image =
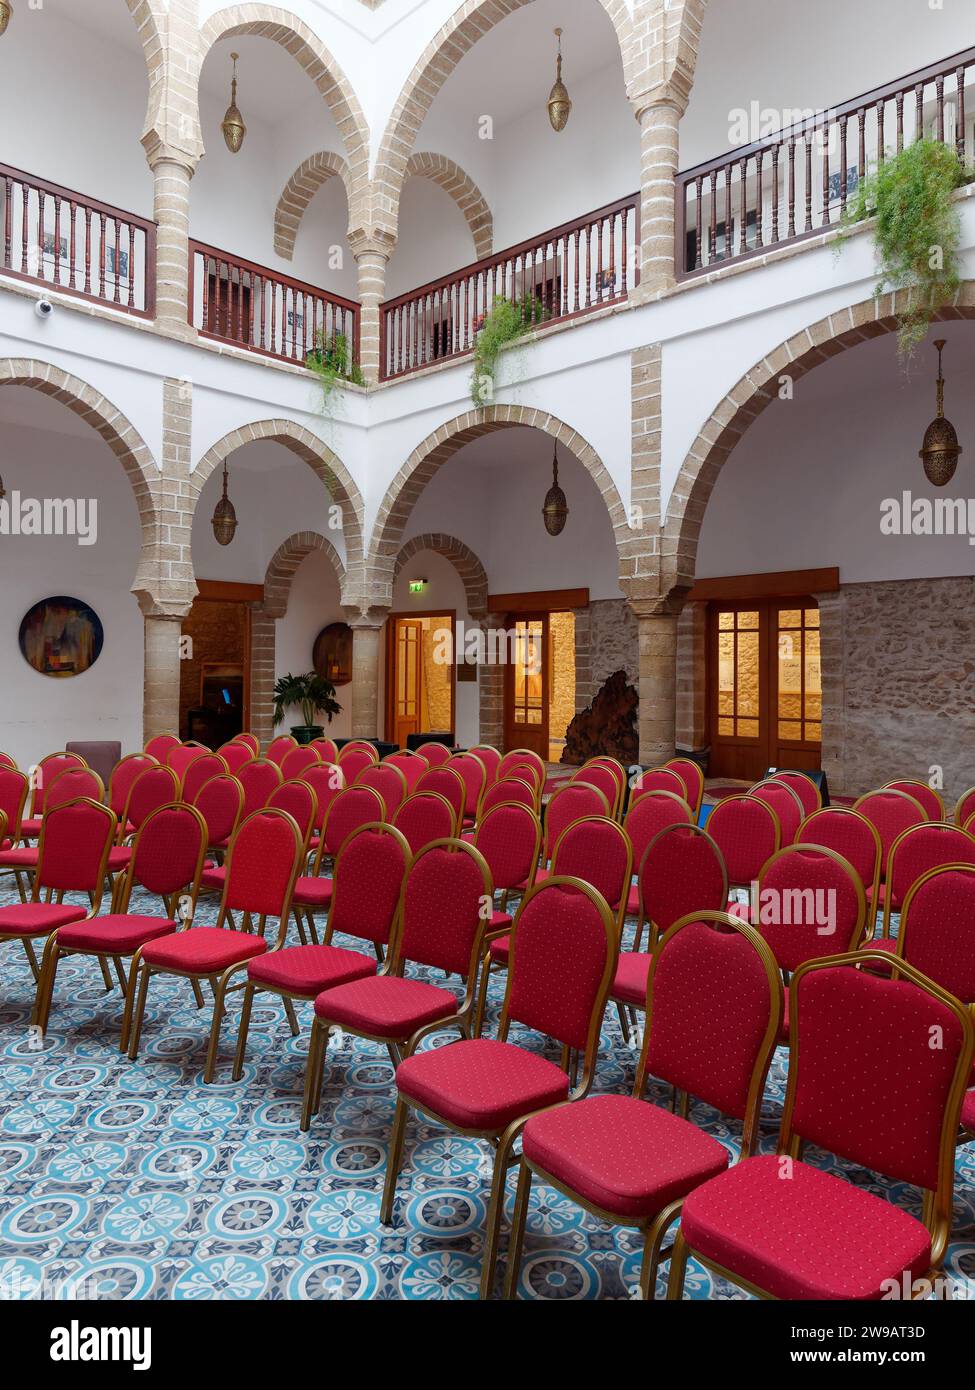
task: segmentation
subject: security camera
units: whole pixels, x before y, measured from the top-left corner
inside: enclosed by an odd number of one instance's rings
[[[54,305],[49,301],[45,299],[40,299],[35,306],[35,312],[39,319],[46,320],[54,313]]]

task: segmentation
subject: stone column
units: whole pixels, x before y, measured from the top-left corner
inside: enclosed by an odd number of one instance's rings
[[[704,744],[707,734],[706,648],[707,644],[707,606],[705,602],[696,601],[685,604],[678,621],[677,658],[677,738],[682,747],[699,748]]]
[[[679,123],[686,104],[674,91],[656,96],[650,94],[636,106],[641,133],[641,295],[651,295],[667,289],[675,283],[675,177],[678,171],[679,149]]]
[[[838,591],[815,594],[820,616],[820,655],[822,694],[821,765],[827,776],[830,793],[845,794],[850,787],[857,789],[846,765],[846,646],[845,623],[846,593],[841,587]]]
[[[380,734],[379,688],[382,639],[387,610],[371,609],[348,618],[353,633],[352,672],[351,693],[352,737],[374,739]]]
[[[358,363],[368,384],[374,384],[379,381],[380,361],[380,307],[385,297],[385,273],[390,249],[374,241],[353,241],[352,247],[357,266],[358,282],[358,298],[360,306],[360,337]]]
[[[156,243],[156,323],[171,333],[188,338],[194,333],[189,324],[189,189],[196,162],[190,156],[152,141],[146,152],[154,180],[154,218],[157,224]]]
[[[491,643],[486,641],[485,646],[486,661],[480,665],[478,672],[479,720],[479,741],[503,751],[504,735],[504,689],[505,667],[497,659],[500,654]],[[505,614],[485,613],[478,621],[486,635],[490,630],[504,629],[505,624]]]
[[[255,604],[251,606],[250,645],[249,729],[266,745],[274,735],[273,716],[273,688],[275,679],[276,617],[269,614],[261,604]]]
[[[676,740],[677,629],[682,598],[668,598],[630,601],[638,620],[639,634],[639,760],[645,766],[658,766],[674,756]]]
[[[144,662],[143,744],[158,733],[179,733],[181,625],[189,610],[189,605],[159,605],[140,594],[139,599],[144,618]]]

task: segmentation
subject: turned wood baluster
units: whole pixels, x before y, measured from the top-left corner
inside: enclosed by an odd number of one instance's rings
[[[573,307],[575,312],[580,309],[580,251],[579,253],[581,229],[576,228],[574,235],[574,294]]]
[[[586,229],[586,308],[591,307],[592,301],[592,224],[587,224]]]
[[[403,305],[396,311],[396,326],[395,330],[396,342],[396,360],[397,372],[401,371],[405,363],[403,348]]]
[[[277,351],[278,336],[277,317],[277,287],[276,282],[271,281],[270,307],[271,311],[268,347],[273,352]]]
[[[411,303],[412,337],[412,346],[411,365],[416,368],[420,362],[420,302],[414,299]]]
[[[85,212],[85,267],[84,290],[86,294],[91,294],[91,209],[86,207]]]
[[[790,134],[788,145],[788,218],[787,235],[790,240],[796,233],[795,210],[795,136]]]
[[[44,256],[44,230],[45,196],[44,192],[38,188],[38,232],[37,251],[38,255],[37,272],[37,278],[45,279]]]
[[[28,243],[29,233],[29,203],[30,189],[28,185],[21,183],[22,195],[22,248],[21,273],[29,273]]]
[[[466,276],[464,283],[463,335],[463,350],[467,351],[470,344],[470,277]]]
[[[779,242],[779,158],[782,144],[778,143],[773,147],[772,156],[773,165],[772,174],[772,199],[771,222],[771,238],[773,245]]]
[[[11,268],[12,244],[12,178],[5,174],[4,188],[4,268]]]
[[[127,224],[128,232],[128,260],[129,274],[128,307],[133,309],[135,301],[135,249],[134,245],[135,229],[132,224]]]
[[[747,156],[739,161],[740,206],[739,253],[745,255],[747,248]]]
[[[260,321],[259,325],[260,341],[260,346],[262,350],[267,350],[266,327],[266,313],[267,283],[266,279],[262,276],[259,282],[260,306]]]
[[[621,216],[621,254],[622,258],[621,279],[621,296],[625,298],[628,293],[628,273],[629,257],[628,234],[628,220],[629,208],[624,206]]]
[[[764,151],[760,147],[756,154],[756,237],[755,244],[757,248],[762,248],[764,244],[763,228],[764,206],[763,183],[763,165]]]
[[[878,165],[884,164],[885,154],[884,142],[885,140],[885,101],[881,98],[876,102],[877,124],[878,154]]]
[[[106,246],[105,242],[106,218],[104,214],[100,214],[99,243],[99,298],[106,299],[106,291],[105,274],[106,270]]]
[[[61,223],[61,198],[55,194],[54,201],[55,210],[54,231],[54,283],[60,287],[61,281],[61,256],[60,251],[61,237],[60,233]]]
[[[703,266],[702,221],[703,177],[698,176],[695,181],[696,206],[695,211],[695,257],[694,270]]]
[[[944,74],[938,74],[936,78],[936,137],[939,142],[944,143],[945,128],[944,115]]]
[[[857,112],[858,122],[858,163],[857,170],[858,180],[863,179],[866,169],[865,131],[866,119],[866,110],[862,108]],[[902,95],[899,99],[898,120],[898,149],[903,147],[903,100]]]
[[[716,255],[717,209],[716,205],[717,171],[713,169],[710,174],[710,206],[708,264],[712,263]]]
[[[723,172],[725,201],[724,214],[724,258],[729,259],[733,256],[733,232],[731,178],[731,165],[725,165]]]
[[[120,303],[120,272],[121,252],[120,229],[119,219],[114,219],[114,279],[115,283],[114,290],[114,303]]]
[[[965,100],[965,66],[960,64],[956,71],[956,86],[958,107],[956,121],[956,148],[960,161],[964,164],[966,151]]]
[[[840,184],[841,208],[841,216],[846,213],[847,205],[848,166],[847,143],[847,135],[848,119],[845,115],[840,121],[841,153]]]
[[[823,155],[822,215],[821,225],[829,226],[831,221],[829,206],[829,142],[828,137],[824,140]],[[824,125],[824,134],[826,129]]]
[[[201,327],[204,332],[210,331],[209,279],[210,275],[210,257],[204,253],[202,257],[202,310]],[[194,267],[196,258],[194,254]]]
[[[812,228],[812,142],[811,133],[808,127],[804,130],[803,136],[805,155],[805,231],[809,232]]]

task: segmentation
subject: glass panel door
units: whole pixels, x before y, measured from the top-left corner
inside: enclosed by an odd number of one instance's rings
[[[505,736],[506,748],[529,748],[547,760],[549,752],[549,662],[548,657],[549,635],[549,619],[547,613],[520,616],[508,625],[512,637],[507,663]]]

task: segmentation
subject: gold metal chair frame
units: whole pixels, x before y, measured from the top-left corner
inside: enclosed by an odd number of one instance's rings
[[[692,766],[696,767],[700,775],[696,780],[698,784],[695,801],[686,798],[694,814],[695,820],[699,817],[703,801],[706,780],[702,768],[690,758],[676,757],[667,761],[663,766],[663,770],[675,771],[679,767]]]
[[[404,774],[398,766],[384,762],[378,762],[361,769],[351,785],[359,787],[372,785],[368,783],[363,783],[358,780],[366,773],[376,769],[383,769],[398,776],[401,794],[399,805],[402,805],[409,795],[409,788]],[[379,792],[384,808],[384,819],[389,819],[389,808],[383,793]],[[378,788],[372,787],[372,789],[378,791]]]
[[[773,854],[778,852],[782,846],[781,824],[778,816],[774,809],[766,802],[752,796],[748,793],[730,795],[717,803],[708,819],[708,827],[715,816],[723,807],[740,802],[745,802],[751,805],[761,805],[771,818],[773,825],[775,837]],[[731,880],[729,875],[731,889],[750,888],[750,883],[739,883]],[[720,843],[709,828],[709,833],[720,849]]]
[[[448,800],[440,793],[429,790],[424,791],[415,791],[409,794],[400,804],[389,823],[395,829],[400,830],[396,822],[402,811],[417,797],[430,798],[442,804],[447,810],[451,819],[451,824],[455,829],[455,816],[454,809]]]
[[[686,822],[674,823],[679,827],[701,829],[697,824],[690,804],[675,793],[660,790],[647,793],[629,806],[623,825],[632,842],[632,834],[629,828],[630,819],[635,814],[642,803],[653,797],[664,797],[671,798],[688,809],[688,818]],[[637,916],[637,923],[633,950],[639,950],[645,921],[644,908],[641,893]],[[647,844],[637,869],[637,877],[638,883],[647,851],[663,831],[658,831]],[[674,827],[669,825],[661,829],[668,830]],[[727,875],[725,871],[725,880],[727,885]]]
[[[891,882],[894,874],[895,856],[902,843],[920,830],[940,829],[963,835],[970,841],[973,854],[972,864],[975,865],[975,834],[950,822],[927,821],[921,824],[908,827],[898,835],[892,844],[888,856],[888,872]],[[887,940],[890,936],[892,908],[892,891],[885,891],[881,936]],[[904,897],[904,902],[899,910],[902,914],[908,898],[914,885],[913,883]],[[931,871],[925,871],[921,878],[929,877]],[[933,866],[935,871],[942,866]]]
[[[477,815],[482,797],[489,784],[486,765],[471,752],[454,754],[442,765],[458,772],[458,765],[466,765],[472,761],[480,769],[481,774],[475,802],[475,820]],[[468,787],[462,773],[458,773],[464,783],[465,792],[464,807],[461,819],[462,828],[467,812]]]
[[[955,805],[952,817],[955,824],[962,825],[965,829],[975,818],[975,787],[969,787],[959,798]],[[973,800],[971,807],[965,815],[965,806],[969,799]]]
[[[830,848],[830,846],[818,846],[817,840],[807,838],[807,831],[819,818],[824,817],[834,820],[838,817],[853,817],[868,829],[875,847],[873,877],[870,885],[864,884],[868,907],[864,927],[864,942],[872,938],[876,912],[882,863],[882,843],[876,827],[866,816],[850,807],[842,806],[822,807],[806,816],[800,825],[796,842],[813,847]],[[870,919],[870,904],[873,905],[874,919]]]
[[[585,762],[578,770],[577,775],[582,780],[586,780],[582,776],[588,766],[604,767],[611,771],[617,784],[617,792],[610,809],[610,814],[613,819],[620,820],[627,787],[627,772],[623,764],[616,759],[607,755],[596,755]]]
[[[30,788],[30,781],[27,775],[18,769],[4,766],[0,771],[3,774],[13,775],[20,780],[20,791],[17,803],[15,816],[8,823],[5,816],[4,834],[0,838],[0,846],[8,836],[11,841],[11,847],[15,848],[21,839],[20,829]],[[0,875],[13,873],[21,903],[27,901],[23,875],[25,870],[0,865]]]
[[[310,871],[306,876],[316,878],[322,876],[322,867],[325,857],[334,863],[345,842],[333,851],[327,851],[325,847],[329,823],[336,804],[342,795],[353,789],[358,793],[367,792],[371,793],[376,802],[376,813],[369,821],[386,822],[386,810],[385,803],[381,795],[375,788],[367,786],[359,786],[354,783],[343,788],[330,803],[325,813],[319,838],[319,844],[308,867]],[[319,940],[314,917],[314,908],[306,905],[292,904],[293,911],[297,922],[299,911],[303,909],[312,943],[317,945]],[[346,839],[356,832],[352,831]],[[305,867],[305,859],[301,862]]]
[[[428,768],[418,780],[414,788],[414,793],[422,791],[435,790],[435,787],[423,787],[424,779],[431,773],[441,773],[445,770],[449,770],[453,777],[457,779],[461,792],[460,809],[454,812],[454,838],[459,837],[463,828],[464,810],[466,803],[466,785],[460,773],[454,768],[449,767],[450,758],[444,762]]]
[[[947,820],[947,810],[944,798],[936,789],[918,779],[908,778],[896,778],[886,784],[878,790],[894,790],[903,791],[905,787],[917,787],[934,796],[939,804],[940,814],[935,820]],[[906,795],[911,795],[913,800],[918,800],[909,790]],[[923,802],[919,802],[923,809]]]
[[[237,808],[230,834],[226,837],[228,845],[232,840],[239,826],[243,809],[244,799],[244,789],[235,775],[228,772],[213,780],[229,781],[235,784],[237,795]],[[224,849],[218,845],[207,844],[207,852],[216,855],[219,863],[225,853]],[[191,805],[198,810],[197,803],[209,783],[205,783],[198,790]]]
[[[813,853],[830,859],[846,874],[855,890],[857,905],[857,920],[850,938],[848,952],[855,951],[863,939],[869,908],[862,880],[852,864],[841,854],[829,847],[810,843],[797,842],[777,850],[763,865],[758,877],[758,894],[760,899],[766,875],[773,865],[784,859],[803,853]],[[835,957],[839,953],[832,951],[823,954]],[[824,957],[816,956],[808,958],[818,960]],[[761,933],[761,923],[757,927]]]
[[[923,1189],[922,1221],[932,1236],[932,1259],[928,1272],[913,1282],[910,1298],[925,1296],[926,1287],[941,1269],[951,1228],[955,1141],[963,1098],[971,1070],[975,1035],[971,1012],[954,997],[902,959],[898,959],[893,978],[905,978],[952,1011],[962,1027],[962,1044],[943,1116],[939,1146],[938,1179],[937,1189]],[[794,972],[790,984],[790,1054],[787,1086],[777,1153],[801,1162],[804,1139],[791,1128],[798,1081],[798,987],[807,974],[820,970],[849,966],[861,968],[882,964],[888,972],[893,960],[888,952],[861,950],[807,961]],[[669,1301],[681,1301],[687,1260],[690,1254],[707,1269],[762,1299],[774,1300],[777,1296],[703,1256],[689,1245],[679,1230],[673,1245],[667,1297]]]

